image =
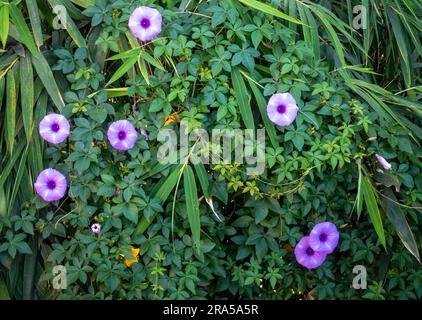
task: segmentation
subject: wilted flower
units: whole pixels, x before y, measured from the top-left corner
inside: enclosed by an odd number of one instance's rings
[[[125,120],[118,120],[120,121],[113,122],[110,126],[108,130],[107,135],[109,141],[113,148],[120,150],[128,150],[132,149],[135,144],[137,140],[137,132],[133,125],[129,121]]]
[[[147,131],[143,128],[141,128],[140,131],[142,136],[145,140],[149,140],[149,137]]]
[[[391,165],[389,162],[387,162],[385,158],[377,154],[375,154],[377,161],[382,165],[385,170],[390,170],[392,166]]]
[[[328,222],[323,222],[315,225],[313,229],[311,230],[309,238],[309,244],[311,248],[315,251],[323,253],[328,254],[332,253],[338,244],[339,240],[339,233],[334,223]]]
[[[153,8],[148,7],[144,6],[140,6],[133,11],[129,19],[129,28],[132,34],[137,38],[142,41],[149,41],[156,37],[161,31],[162,23],[162,17],[159,11]]]
[[[48,168],[50,169],[43,170],[39,175],[34,185],[36,191],[39,196],[44,200],[48,202],[56,201],[60,199],[65,195],[67,188],[67,184],[65,176],[58,171],[54,169]]]
[[[39,125],[39,132],[42,138],[47,141],[54,144],[58,144],[66,140],[70,132],[70,126],[68,121],[63,115],[57,114],[52,113],[45,116],[41,121]]]
[[[297,262],[308,269],[313,269],[319,267],[325,261],[326,255],[325,253],[314,251],[316,250],[312,249],[309,242],[310,238],[309,236],[305,236],[297,243],[294,251]]]
[[[138,248],[132,247],[131,249],[131,253],[133,257],[133,259],[125,259],[125,261],[124,262],[127,267],[130,267],[133,263],[137,263],[139,260],[139,255],[140,249]]]
[[[100,233],[101,229],[101,225],[99,223],[96,223],[92,224],[91,228],[92,232],[97,233],[97,234]]]
[[[289,93],[280,93],[272,95],[270,99],[267,106],[267,114],[270,120],[276,124],[280,126],[287,126],[291,124],[295,119],[297,115],[299,109],[293,96]]]

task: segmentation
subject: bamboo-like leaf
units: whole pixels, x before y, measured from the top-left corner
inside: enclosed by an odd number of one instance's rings
[[[5,165],[0,172],[0,189],[2,188],[5,183],[6,179],[9,177],[16,162],[19,158],[23,149],[26,144],[26,140],[22,139],[18,144],[16,148],[15,147],[15,152],[13,152],[12,156],[8,158],[8,160]]]
[[[207,198],[208,199],[210,195],[209,192],[209,184],[208,175],[206,171],[205,167],[203,163],[199,163],[194,165],[193,165],[197,176],[201,186],[202,191],[206,199]]]
[[[356,209],[358,218],[359,218],[361,214],[363,201],[362,186],[362,170],[360,162],[358,165],[358,187],[356,201]]]
[[[58,109],[61,112],[65,106],[65,104],[52,72],[49,65],[44,56],[40,53],[32,56],[32,62],[35,69],[38,75],[49,95],[51,99]]]
[[[277,137],[275,127],[268,117],[268,115],[266,111],[267,107],[266,101],[263,95],[259,89],[254,82],[248,79],[249,86],[251,87],[254,96],[261,114],[262,119],[264,123],[265,129],[267,133],[271,143],[274,148],[278,148],[279,144],[276,137]]]
[[[399,237],[404,245],[411,254],[421,263],[420,256],[417,244],[415,238],[401,209],[397,202],[396,198],[393,191],[389,187],[383,191],[384,196],[382,204],[383,204],[384,211],[391,223],[394,227]]]
[[[165,71],[165,68],[159,63],[150,55],[146,52],[142,50],[140,52],[140,57],[144,59],[145,61],[159,69],[163,71]]]
[[[234,90],[234,94],[238,104],[242,119],[247,129],[255,129],[254,119],[253,116],[250,104],[250,97],[246,87],[245,83],[241,74],[237,69],[233,69],[231,76]]]
[[[22,14],[15,4],[11,3],[10,2],[9,7],[10,15],[18,33],[20,37],[20,39],[30,51],[33,55],[37,55],[38,51],[31,33],[28,27]]]
[[[140,53],[140,48],[138,47],[131,49],[117,54],[110,57],[105,60],[107,61],[111,61],[115,60],[126,59],[134,57],[138,57]]]
[[[128,96],[128,92],[129,88],[125,87],[121,87],[123,88],[114,88],[106,89],[104,90],[109,98],[115,97]]]
[[[164,203],[167,199],[176,185],[179,178],[181,166],[177,166],[171,173],[171,174],[167,176],[163,183],[155,194],[155,197],[159,199]],[[148,227],[155,217],[155,213],[150,217],[150,221],[143,217],[136,227],[135,234],[139,235],[143,233]]]
[[[20,156],[20,160],[17,172],[15,178],[14,176],[14,181],[11,195],[9,199],[8,216],[10,216],[12,212],[13,207],[15,204],[16,197],[21,187],[21,183],[22,177],[24,173],[26,162],[27,157],[28,153],[28,149],[29,145],[28,144],[24,151]]]
[[[201,249],[200,248],[200,216],[198,196],[197,192],[197,188],[194,174],[192,168],[188,165],[185,169],[183,174],[184,176],[184,187],[185,191],[186,207],[188,219],[191,229],[193,242],[197,250]]]
[[[387,14],[391,23],[391,25],[400,54],[401,58],[400,61],[402,68],[405,83],[408,88],[412,86],[412,78],[411,73],[412,75],[410,64],[410,59],[406,36],[403,31],[402,25],[397,15],[393,13],[391,8],[386,7]]]
[[[107,83],[106,86],[106,87],[113,83],[123,76],[129,69],[133,67],[133,66],[138,60],[138,56],[132,56],[123,63],[116,71]]]
[[[365,203],[367,209],[373,225],[381,244],[386,248],[386,243],[384,230],[380,212],[377,203],[374,190],[372,185],[369,179],[365,175],[362,179],[362,191]]]
[[[95,6],[95,0],[70,0],[74,3],[79,6],[83,8],[87,8]]]
[[[10,295],[8,289],[4,280],[1,274],[0,275],[0,300],[10,300]]]
[[[38,48],[43,44],[43,40],[41,24],[39,15],[39,11],[38,7],[37,2],[36,0],[26,0],[26,3],[30,20],[33,33],[36,44]]]
[[[31,239],[30,243],[32,254],[28,255],[29,254],[25,255],[23,277],[23,287],[22,298],[25,300],[32,300],[33,298],[34,287],[35,278],[37,267],[37,243],[34,236]]]
[[[21,59],[20,66],[20,80],[21,84],[25,84],[20,86],[21,92],[21,99],[22,117],[28,144],[30,140],[32,135],[34,100],[34,85],[33,72],[31,60],[30,56],[26,55],[25,57]]]
[[[146,65],[144,60],[139,58],[138,61],[138,65],[140,69],[142,75],[145,81],[148,85],[150,85],[149,78],[148,69],[147,71]]]
[[[318,27],[318,26],[311,12],[308,8],[304,8],[305,16],[306,14],[308,24],[310,28],[311,46],[313,50],[314,54],[314,57],[317,61],[321,59],[319,38]]]
[[[302,22],[301,21],[286,14],[272,7],[271,6],[256,0],[238,0],[242,3],[248,6],[261,11],[268,14],[275,16],[290,22],[297,24],[302,24]]]
[[[0,39],[4,49],[6,44],[9,32],[9,6],[5,4],[0,7]]]
[[[79,48],[86,47],[87,47],[84,36],[81,34],[78,28],[73,20],[68,13],[67,10],[62,10],[59,14],[64,15],[62,21],[66,30]],[[59,6],[59,5],[64,7],[63,1],[59,0],[48,0],[52,8]]]
[[[3,97],[4,97],[5,87],[6,82],[4,78],[0,78],[0,106],[2,105]]]
[[[344,54],[344,49],[342,45],[338,36],[333,27],[327,18],[326,14],[320,10],[320,9],[315,6],[309,6],[310,10],[312,10],[317,16],[320,20],[324,26],[330,38],[334,48],[337,54],[342,65],[342,66],[346,66],[346,64]]]
[[[16,85],[15,74],[12,70],[8,72],[6,79],[6,122],[6,142],[7,148],[10,154],[14,153],[13,152],[15,136],[16,124],[16,117],[17,95],[17,90]]]

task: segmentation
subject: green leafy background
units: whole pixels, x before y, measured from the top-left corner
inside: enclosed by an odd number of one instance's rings
[[[421,62],[422,1],[371,0],[325,1],[291,0],[266,2],[253,0],[195,1],[26,0],[0,2],[0,165],[0,299],[189,299],[193,298],[236,299],[420,299],[422,294],[420,257],[422,197]],[[266,171],[260,176],[246,176],[246,165],[222,163],[193,165],[188,159],[179,165],[163,165],[157,162],[158,132],[164,125],[164,118],[174,113],[192,129],[266,129]],[[341,234],[339,246],[319,269],[308,271],[296,263],[293,252],[295,244],[320,221],[334,221]],[[126,21],[138,5],[154,6],[163,14],[163,32],[150,43],[138,43],[128,30]],[[69,184],[68,195],[58,203],[45,204],[34,194],[33,183],[41,170],[51,166],[66,174]],[[111,121],[126,118],[148,132],[149,140],[140,137],[134,149],[123,153],[110,149],[105,132]],[[290,91],[301,109],[293,125],[285,128],[273,126],[266,114],[266,104],[271,94]],[[67,142],[57,146],[48,145],[38,136],[38,122],[49,112],[63,113],[71,122],[72,132]],[[369,288],[357,291],[351,287],[354,265],[366,266]],[[67,290],[52,289],[52,268],[57,265],[67,266]],[[367,29],[355,30],[353,8],[359,4],[368,9]],[[66,7],[66,21],[61,29],[54,29],[57,21],[52,9],[58,5]],[[382,172],[374,153],[381,153],[392,165],[392,171]],[[139,262],[127,268],[123,259],[133,259],[130,248],[140,247]],[[90,225],[97,221],[103,226],[99,236],[90,232]],[[168,127],[178,131],[180,125],[173,121]]]

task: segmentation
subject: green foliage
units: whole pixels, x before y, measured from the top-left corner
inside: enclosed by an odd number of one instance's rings
[[[28,0],[17,4],[0,4],[0,40],[5,51],[0,53],[0,109],[5,116],[0,125],[0,296],[21,299],[38,298],[145,299],[237,298],[242,299],[422,299],[422,269],[420,263],[422,185],[420,107],[417,85],[420,81],[420,2],[389,1],[275,1],[265,4],[258,1],[174,1],[174,9],[159,1],[145,1],[163,14],[163,32],[151,42],[139,44],[127,29],[127,21],[136,5],[133,1],[81,0],[42,2]],[[246,175],[246,164],[231,163],[193,164],[188,160],[176,165],[161,165],[157,160],[159,130],[164,127],[166,117],[176,114],[192,128],[213,129],[266,128],[266,170],[260,177]],[[338,248],[319,269],[308,271],[296,263],[293,248],[316,222],[333,221],[342,234]],[[45,204],[34,194],[33,183],[40,171],[51,166],[66,174],[69,185],[68,196],[59,203]],[[266,114],[266,104],[271,94],[290,91],[301,109],[293,125],[284,128],[273,125]],[[140,135],[134,149],[118,153],[108,145],[106,134],[108,124],[117,119],[129,119],[137,129],[146,129],[149,139]],[[71,122],[72,132],[67,142],[57,146],[43,143],[36,129],[41,118],[50,112],[62,112]],[[351,27],[352,5],[366,3],[370,9],[369,29],[356,31]],[[68,9],[66,28],[53,31],[52,16],[39,13],[59,3]],[[353,267],[359,263],[367,268],[369,285],[367,290],[352,290]],[[68,273],[68,289],[60,291],[51,289],[54,265],[65,265]],[[373,154],[380,153],[394,166],[391,172],[381,172]],[[127,267],[124,262],[135,258],[131,248],[140,248],[139,261]],[[89,228],[95,221],[103,226],[99,234],[94,234]],[[179,132],[177,120],[166,126]],[[390,37],[383,37],[381,31],[386,25]]]

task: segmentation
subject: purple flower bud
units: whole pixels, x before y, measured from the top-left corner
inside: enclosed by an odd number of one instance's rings
[[[50,169],[43,170],[39,175],[34,185],[35,189],[37,193],[44,201],[49,202],[56,201],[60,199],[65,195],[67,188],[67,184],[65,176],[58,171],[54,169],[48,168]]]
[[[142,41],[149,41],[156,37],[161,31],[162,25],[162,17],[159,11],[153,8],[148,7],[144,6],[140,6],[133,11],[129,19],[128,25],[131,32],[135,37]]]
[[[328,254],[332,253],[338,244],[339,240],[339,233],[334,223],[328,222],[323,222],[315,225],[313,229],[311,230],[309,238],[309,244],[311,248],[315,251],[323,253]]]
[[[96,234],[100,233],[101,229],[101,225],[99,223],[96,223],[92,224],[91,228],[92,232],[96,233]]]
[[[68,121],[63,115],[57,114],[52,113],[45,116],[42,120],[39,125],[39,132],[42,138],[47,141],[53,144],[57,144],[61,143],[66,140],[70,132],[70,126]]]
[[[312,249],[309,242],[310,238],[309,236],[305,236],[298,242],[296,246],[294,251],[297,262],[301,265],[308,269],[313,269],[318,267],[322,265],[326,257],[325,253],[318,252]]]
[[[299,109],[293,96],[289,93],[279,93],[273,95],[270,99],[267,106],[267,114],[270,120],[276,124],[280,126],[288,126],[293,123],[297,115]]]
[[[385,170],[390,170],[392,166],[391,165],[389,162],[387,162],[385,158],[377,154],[375,154],[377,161],[382,165]]]
[[[129,150],[133,148],[137,140],[137,132],[133,125],[129,121],[125,120],[118,120],[120,121],[113,122],[110,126],[108,130],[107,135],[109,141],[113,148],[124,151]]]

